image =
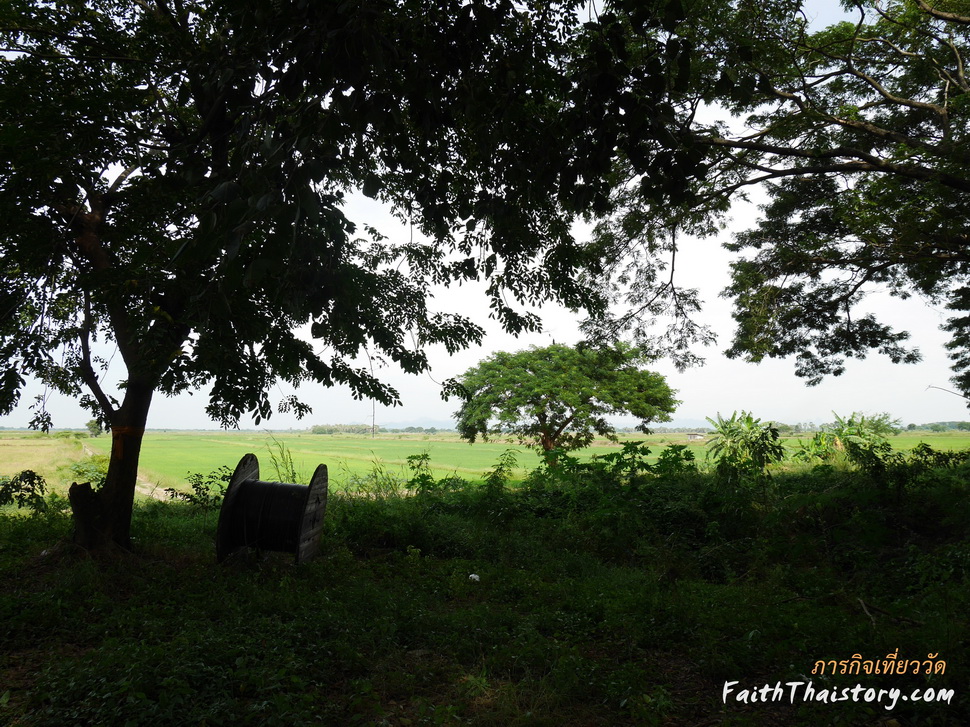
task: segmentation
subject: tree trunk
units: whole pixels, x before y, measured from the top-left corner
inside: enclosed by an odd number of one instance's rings
[[[68,493],[75,523],[74,542],[88,550],[104,549],[114,545],[128,550],[130,546],[130,529],[140,450],[154,389],[148,383],[129,380],[124,401],[111,423],[112,444],[108,470],[104,486],[96,491],[89,483],[73,483]]]
[[[558,457],[553,452],[557,447],[557,442],[547,431],[540,431],[539,440],[543,456],[547,464],[550,468],[555,469],[559,467]]]

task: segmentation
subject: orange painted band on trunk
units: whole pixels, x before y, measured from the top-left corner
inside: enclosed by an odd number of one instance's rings
[[[137,427],[112,427],[112,433],[120,435],[139,434],[144,434],[145,429]]]

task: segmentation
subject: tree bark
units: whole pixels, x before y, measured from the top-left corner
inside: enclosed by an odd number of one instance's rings
[[[130,550],[130,529],[140,450],[154,389],[148,382],[129,379],[124,401],[111,423],[112,444],[108,470],[104,486],[96,490],[88,483],[73,483],[68,493],[75,524],[74,542],[87,550],[101,550],[114,546]]]

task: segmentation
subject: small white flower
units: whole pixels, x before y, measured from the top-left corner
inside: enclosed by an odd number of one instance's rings
[[[479,582],[481,577],[477,574],[473,573],[469,575],[469,580],[475,582]]]

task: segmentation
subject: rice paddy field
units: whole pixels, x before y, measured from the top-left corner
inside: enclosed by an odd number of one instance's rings
[[[233,468],[244,454],[252,452],[259,458],[263,479],[276,479],[270,455],[281,443],[291,452],[297,471],[306,483],[318,464],[328,464],[332,488],[339,488],[350,479],[380,468],[393,475],[408,476],[408,456],[428,453],[434,477],[454,475],[474,482],[493,467],[507,449],[517,452],[517,477],[522,477],[540,462],[534,450],[510,441],[465,443],[455,433],[417,434],[380,433],[375,437],[345,434],[311,434],[307,432],[229,431],[147,431],[143,444],[140,467],[141,480],[161,488],[185,489],[187,474],[212,472],[222,466]],[[31,468],[43,475],[56,492],[71,482],[70,464],[93,454],[109,454],[111,438],[105,434],[91,439],[86,432],[63,432],[52,435],[21,431],[0,431],[0,477]],[[938,450],[970,449],[970,432],[906,432],[891,439],[896,448],[907,451],[923,441]],[[622,434],[619,441],[643,441],[656,455],[668,444],[688,445],[700,463],[706,456],[705,441],[688,442],[687,434]],[[581,460],[611,451],[619,446],[603,439],[577,454]],[[801,441],[794,436],[784,441],[794,450]]]
[[[298,472],[306,482],[318,464],[328,465],[332,486],[338,487],[352,477],[363,475],[379,467],[390,473],[404,475],[409,473],[407,457],[427,453],[434,477],[453,475],[470,480],[477,480],[495,465],[501,455],[508,449],[516,450],[518,465],[517,474],[522,477],[539,463],[536,453],[527,447],[503,441],[467,443],[453,433],[425,434],[380,434],[374,438],[356,435],[318,435],[305,433],[229,432],[169,432],[148,432],[142,445],[141,470],[143,477],[164,487],[176,487],[185,482],[186,473],[212,471],[223,465],[234,467],[244,454],[251,452],[261,461],[261,477],[272,480],[275,476],[271,463],[271,453],[282,443],[291,453]],[[110,441],[107,435],[84,441],[88,446],[102,453],[108,453]],[[604,440],[596,443],[584,453],[586,458],[616,445]],[[651,439],[660,450],[669,440]],[[677,441],[686,443],[686,435],[670,435]],[[703,447],[697,444],[698,455],[703,457]]]

